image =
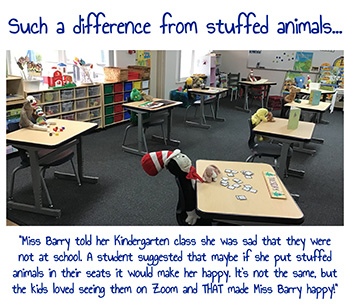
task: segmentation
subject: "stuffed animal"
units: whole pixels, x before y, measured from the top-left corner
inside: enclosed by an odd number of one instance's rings
[[[38,124],[34,124],[33,122],[34,118],[35,107],[37,103],[36,99],[32,96],[27,96],[20,113],[20,119],[19,124],[20,128],[30,128],[38,130],[47,131],[47,126],[39,126]]]
[[[152,152],[144,155],[141,161],[141,165],[146,173],[151,176],[155,176],[164,168],[168,169],[178,180],[181,186],[184,195],[186,216],[185,222],[190,225],[194,225],[200,217],[197,214],[195,209],[196,205],[196,199],[195,184],[198,179],[201,183],[203,180],[197,173],[189,157],[181,152],[179,149],[172,151],[164,151]]]
[[[285,96],[284,100],[287,102],[293,102],[295,100],[297,92],[298,93],[299,93],[301,89],[294,86],[290,86],[289,90],[289,94],[286,96]]]
[[[217,175],[221,173],[219,169],[214,165],[208,165],[203,174],[203,180],[208,183],[217,181]]]
[[[140,91],[137,89],[135,88],[131,91],[130,96],[130,100],[134,101],[138,101],[142,100],[142,97]]]
[[[252,125],[255,127],[256,126],[262,121],[267,122],[274,122],[273,114],[270,112],[265,108],[259,108],[256,112],[251,118]],[[261,141],[265,139],[265,138],[261,136],[257,136],[258,141]]]
[[[185,83],[183,92],[187,92],[188,89],[192,89],[193,81],[192,77],[188,77],[190,78],[187,78]]]
[[[252,82],[256,82],[257,80],[255,76],[254,75],[253,70],[252,68],[247,77],[248,82],[249,81]]]
[[[148,95],[143,91],[141,91],[141,95],[143,99],[143,100],[148,101],[153,101],[153,97],[149,95]]]

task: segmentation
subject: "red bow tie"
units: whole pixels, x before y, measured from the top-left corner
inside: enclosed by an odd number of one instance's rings
[[[197,174],[196,170],[192,165],[190,169],[190,170],[186,177],[188,179],[193,179],[197,180],[197,179],[201,181],[202,183],[203,181],[203,179]]]

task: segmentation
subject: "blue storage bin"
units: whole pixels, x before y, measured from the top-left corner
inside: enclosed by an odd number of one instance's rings
[[[132,89],[132,82],[124,82],[124,91],[131,91]]]
[[[131,92],[125,92],[124,95],[124,101],[126,101],[130,96]]]
[[[125,120],[130,119],[130,113],[126,111],[125,113],[124,111],[124,118]]]

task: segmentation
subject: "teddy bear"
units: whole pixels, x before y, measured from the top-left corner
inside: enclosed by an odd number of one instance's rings
[[[290,86],[289,90],[290,90],[289,94],[284,98],[285,102],[293,102],[295,100],[296,96],[297,93],[301,93],[300,92],[301,89],[296,87],[293,85],[294,86]]]
[[[31,128],[36,130],[47,131],[47,124],[42,125],[36,124],[38,123],[33,123],[33,120],[36,120],[36,116],[35,111],[37,106],[37,102],[35,98],[32,96],[27,96],[26,100],[24,101],[23,106],[20,113],[20,119],[19,124],[20,128]]]
[[[197,181],[204,182],[204,181],[196,171],[196,170],[192,165],[191,159],[186,155],[182,153],[178,148],[173,151],[161,151],[148,153],[144,155],[141,161],[141,165],[146,173],[151,176],[156,176],[162,169],[166,168],[169,172],[175,176],[182,189],[184,202],[184,222],[188,225],[195,225],[200,218],[200,217],[196,212],[196,192],[195,187]]]

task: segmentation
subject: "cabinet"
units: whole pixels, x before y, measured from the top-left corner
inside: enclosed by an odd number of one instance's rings
[[[147,94],[149,94],[149,79],[136,79],[122,82],[107,82],[102,84],[103,96],[104,106],[103,104],[104,118],[104,127],[108,126],[129,120],[130,114],[123,109],[122,105],[130,96],[132,89],[136,88],[140,91],[143,91]]]
[[[20,117],[20,113],[24,99],[23,82],[22,78],[18,76],[13,76],[9,75],[6,79],[6,117],[7,123],[12,122],[18,122]]]
[[[98,124],[98,128],[103,127],[102,123],[102,107],[101,88],[101,84],[91,84],[67,88],[63,87],[58,89],[51,89],[25,92],[25,97],[32,94],[38,101],[38,103],[42,108],[47,118],[55,118],[71,120],[86,121],[94,122]]]

